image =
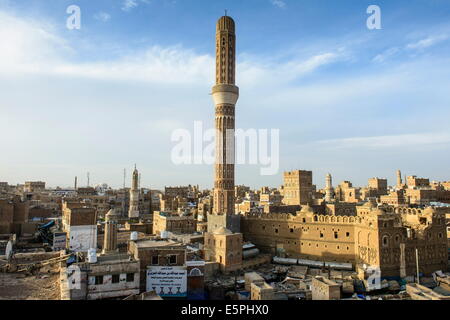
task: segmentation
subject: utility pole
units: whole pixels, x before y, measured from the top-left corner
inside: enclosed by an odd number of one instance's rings
[[[416,263],[417,279],[417,283],[420,284],[419,271],[419,257],[418,250],[417,246],[415,250],[416,252]]]

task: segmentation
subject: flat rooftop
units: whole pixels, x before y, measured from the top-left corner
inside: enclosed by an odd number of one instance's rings
[[[122,263],[136,261],[132,255],[119,253],[115,253],[111,254],[103,255],[98,255],[97,258],[97,264],[105,264]]]
[[[180,246],[180,247],[184,246],[182,243],[168,239],[157,240],[155,239],[150,239],[146,240],[141,240],[135,241],[137,247],[140,248],[162,247],[167,247]]]

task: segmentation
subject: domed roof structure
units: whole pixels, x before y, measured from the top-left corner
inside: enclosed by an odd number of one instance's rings
[[[377,215],[383,215],[387,212],[386,211],[380,208],[377,208],[372,211]]]
[[[235,31],[235,23],[233,19],[231,17],[227,16],[223,16],[218,20],[217,24],[216,29],[217,27],[217,31],[227,31],[231,33],[234,33]]]
[[[367,201],[363,206],[363,207],[370,208],[374,208],[376,207],[374,203],[371,201]]]
[[[314,212],[312,208],[309,204],[302,206],[300,212],[305,213],[311,213],[313,214]]]
[[[223,235],[232,234],[232,232],[226,228],[222,226],[222,227],[219,228],[214,231],[213,233],[219,235]]]

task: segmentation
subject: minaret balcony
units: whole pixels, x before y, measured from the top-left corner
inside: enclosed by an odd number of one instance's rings
[[[217,84],[219,85],[215,85],[212,89],[212,94],[215,105],[226,104],[228,104],[235,105],[239,97],[239,89],[237,86],[229,84]]]

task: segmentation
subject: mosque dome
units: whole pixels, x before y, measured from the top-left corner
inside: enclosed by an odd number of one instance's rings
[[[387,212],[386,211],[380,208],[377,208],[373,210],[373,214],[374,213],[377,215],[383,215]]]
[[[314,212],[312,208],[309,204],[302,206],[300,212],[305,213],[313,214]]]
[[[223,235],[232,234],[232,232],[224,227],[221,227],[217,229],[212,233],[219,235]]]
[[[370,201],[367,201],[363,206],[363,207],[370,208],[374,208],[376,207],[374,203]]]

